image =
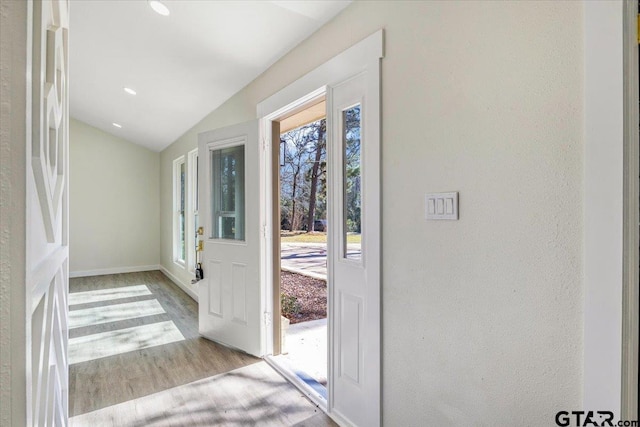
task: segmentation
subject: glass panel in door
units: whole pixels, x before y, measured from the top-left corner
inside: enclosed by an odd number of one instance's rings
[[[212,219],[212,239],[245,240],[245,217],[244,206],[245,202],[244,173],[244,145],[211,150],[211,201],[212,207],[211,211]]]
[[[362,259],[362,203],[361,132],[361,105],[359,104],[342,111],[342,121],[343,171],[343,204],[344,208],[343,223],[343,238],[344,258],[358,260]]]

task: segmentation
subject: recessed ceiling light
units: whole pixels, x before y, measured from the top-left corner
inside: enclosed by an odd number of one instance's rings
[[[122,125],[119,124],[114,122],[115,123],[112,123],[113,126],[118,128],[122,128]]]
[[[155,0],[149,0],[148,2],[151,8],[160,15],[167,16],[170,14],[168,7],[159,1]]]
[[[132,95],[136,95],[137,93],[136,91],[130,88],[126,87],[124,87],[124,91],[129,94]]]

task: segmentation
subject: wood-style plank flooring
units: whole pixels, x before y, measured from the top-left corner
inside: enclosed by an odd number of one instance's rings
[[[285,426],[336,426],[327,416],[261,360],[201,338],[197,329],[197,304],[159,271],[71,279],[69,305],[70,314],[69,351],[70,359],[69,410],[71,426]]]

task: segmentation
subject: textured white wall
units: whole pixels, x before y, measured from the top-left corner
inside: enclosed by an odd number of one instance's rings
[[[72,118],[70,122],[70,272],[76,275],[80,272],[96,274],[113,270],[149,268],[159,265],[159,154],[106,133]]]
[[[0,426],[20,426],[26,424],[26,345],[25,341],[26,333],[25,257],[26,217],[26,129],[27,123],[25,119],[27,78],[27,22],[28,2],[4,1],[0,2],[0,221]]]
[[[197,133],[256,117],[256,104],[377,29],[385,28],[385,57],[382,62],[383,251],[383,416],[385,425],[550,425],[557,410],[582,407],[583,320],[582,223],[583,197],[583,3],[570,1],[542,2],[380,2],[356,2],[161,153],[162,265],[171,271],[171,160],[196,147]],[[425,222],[424,217],[424,193],[438,191],[460,191],[460,220],[456,222]]]

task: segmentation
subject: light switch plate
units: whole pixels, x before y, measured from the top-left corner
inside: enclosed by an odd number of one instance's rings
[[[458,192],[448,192],[446,193],[434,193],[426,194],[426,220],[459,220],[458,209]]]

